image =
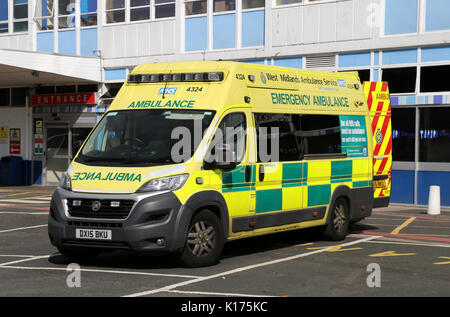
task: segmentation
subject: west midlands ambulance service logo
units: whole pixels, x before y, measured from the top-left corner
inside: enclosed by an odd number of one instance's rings
[[[263,84],[266,84],[267,82],[266,78],[263,72],[260,73],[260,78]]]
[[[382,143],[383,137],[383,135],[380,129],[381,128],[377,128],[377,131],[375,135],[375,140],[378,145]]]

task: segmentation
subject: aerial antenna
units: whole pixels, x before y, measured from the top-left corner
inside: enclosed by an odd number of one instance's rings
[[[166,98],[165,97],[165,94],[169,78],[168,76],[165,82],[165,85],[163,91],[162,99]],[[170,70],[169,75],[171,72]]]

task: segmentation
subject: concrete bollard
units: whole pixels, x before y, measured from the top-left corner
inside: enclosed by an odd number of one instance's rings
[[[438,186],[430,186],[428,208],[427,214],[432,215],[440,215],[440,187]]]

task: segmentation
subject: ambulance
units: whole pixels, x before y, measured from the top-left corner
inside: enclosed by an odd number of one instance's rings
[[[387,83],[368,83],[362,85],[356,72],[333,73],[235,62],[211,62],[158,63],[137,66],[131,73],[109,108],[87,138],[68,168],[52,198],[48,221],[50,242],[68,259],[82,261],[116,249],[154,253],[171,253],[184,265],[190,267],[210,266],[219,262],[224,243],[228,241],[317,226],[328,239],[337,241],[346,238],[350,224],[370,216],[373,208],[388,206],[390,197],[391,135],[389,94]]]

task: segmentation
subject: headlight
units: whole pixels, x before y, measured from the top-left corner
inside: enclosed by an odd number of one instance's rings
[[[71,190],[71,181],[70,176],[66,173],[68,172],[64,172],[60,180],[59,185],[62,188],[67,190]]]
[[[181,174],[181,175],[159,178],[151,180],[147,182],[138,189],[137,192],[153,192],[169,190],[172,191],[176,190],[182,187],[186,181],[189,175],[187,174]]]

